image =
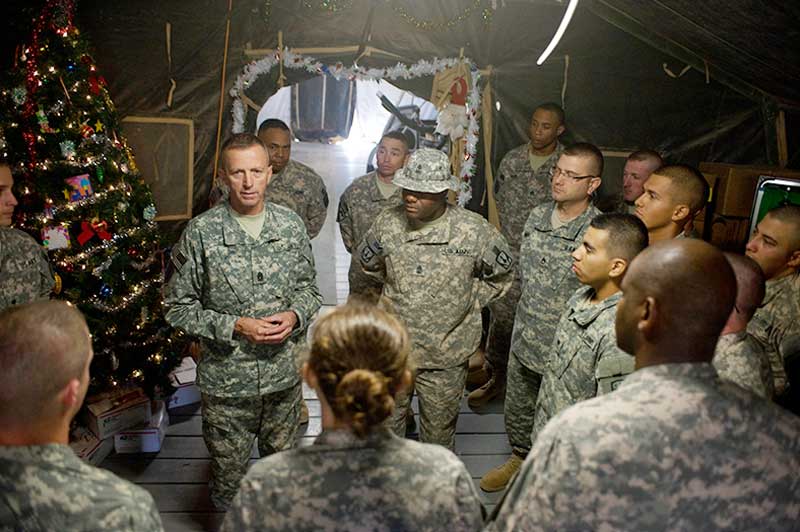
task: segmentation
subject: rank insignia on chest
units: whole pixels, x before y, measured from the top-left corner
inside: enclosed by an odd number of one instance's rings
[[[422,265],[419,264],[415,266],[414,273],[416,275],[423,276],[425,273],[424,269]]]

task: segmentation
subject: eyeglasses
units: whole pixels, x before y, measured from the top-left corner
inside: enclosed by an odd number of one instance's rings
[[[597,177],[596,176],[590,175],[576,176],[573,172],[565,171],[560,168],[556,166],[553,173],[553,179],[554,179],[560,176],[564,176],[570,179],[577,181],[585,179]]]

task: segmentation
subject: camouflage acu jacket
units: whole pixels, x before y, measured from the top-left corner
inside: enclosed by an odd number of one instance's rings
[[[377,217],[384,209],[404,204],[399,188],[390,198],[384,198],[375,182],[377,174],[373,172],[356,179],[346,188],[339,202],[337,218],[345,247],[351,255],[351,262],[348,276],[350,285],[350,293],[365,294],[371,291],[380,292],[382,286],[373,279],[363,273],[355,249]]]
[[[265,196],[266,200],[287,207],[296,213],[302,220],[307,230],[309,238],[314,238],[319,234],[326,218],[329,201],[327,191],[321,177],[311,168],[294,160],[290,160],[281,172],[273,175],[267,187]]]
[[[769,357],[774,381],[774,390],[777,397],[783,394],[787,384],[787,378],[784,366],[784,342],[790,339],[800,337],[800,271],[780,278],[767,281],[765,298],[748,325],[748,332],[764,346]]]
[[[27,234],[14,228],[2,227],[0,231],[0,310],[11,306],[25,304],[40,299],[46,299],[52,290],[54,282],[54,276],[43,247]]]
[[[580,284],[571,269],[573,251],[580,245],[591,220],[601,213],[591,204],[585,212],[573,220],[557,229],[552,230],[551,217],[556,202],[551,201],[534,208],[527,221],[523,233],[519,269],[522,285],[522,294],[516,310],[511,350],[521,363],[529,369],[541,374],[546,372],[550,349],[559,318],[565,310],[567,301]]]
[[[256,531],[358,530],[383,531],[477,531],[483,524],[482,507],[470,475],[456,456],[441,446],[401,439],[384,429],[361,440],[346,431],[324,431],[311,446],[274,454],[255,463],[244,479],[222,526],[223,532]]]
[[[321,304],[308,236],[299,218],[287,208],[266,202],[264,225],[258,240],[252,239],[232,216],[229,202],[223,202],[190,221],[171,256],[176,269],[168,284],[165,300],[166,318],[170,324],[200,338],[204,346],[203,356],[199,362],[197,384],[203,392],[220,397],[238,397],[262,395],[292,387],[299,379],[295,358],[296,345],[303,341],[303,331]],[[280,345],[253,344],[232,332],[238,317],[263,317],[288,310],[294,311],[299,319],[293,335]]]
[[[31,446],[0,446],[0,531],[100,530],[127,532],[156,532],[162,530],[161,519],[150,494],[143,489],[102,469],[96,468],[81,461],[68,446],[57,444]]]
[[[504,293],[510,287],[514,262],[503,236],[481,216],[460,207],[448,205],[443,221],[416,231],[411,230],[402,206],[385,210],[377,219],[360,244],[358,253],[363,269],[384,282],[380,305],[401,318],[408,328],[413,343],[412,354],[420,368],[450,368],[464,363],[478,346],[481,335],[481,309]]]
[[[532,209],[536,206],[551,200],[551,180],[553,171],[564,148],[559,142],[554,151],[546,162],[535,171],[531,168],[529,156],[530,142],[511,150],[503,158],[500,164],[495,189],[495,194],[501,231],[507,240],[516,259],[518,259],[523,228]]]
[[[741,386],[766,399],[772,399],[774,383],[769,358],[763,346],[749,334],[745,330],[740,332],[727,334],[720,337],[715,350],[713,364],[720,377]]]
[[[629,375],[615,392],[576,404],[555,417],[542,432],[508,492],[491,530],[600,530],[698,530],[708,531],[739,530],[795,530],[800,516],[800,420],[792,414],[735,385],[719,379],[712,365],[705,363],[675,363],[642,368]]]
[[[534,443],[537,435],[551,418],[573,404],[592,398],[601,393],[599,383],[616,377],[614,387],[618,386],[624,378],[634,370],[634,357],[623,352],[617,347],[615,329],[616,306],[623,293],[618,292],[599,302],[588,304],[595,292],[591,287],[583,286],[570,298],[557,326],[551,350],[552,355],[543,378],[537,401],[531,438]]]

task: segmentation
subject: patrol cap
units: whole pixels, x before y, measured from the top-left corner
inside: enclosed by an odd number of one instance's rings
[[[399,187],[417,192],[437,193],[447,190],[458,190],[458,180],[450,174],[450,163],[447,155],[439,150],[428,148],[422,148],[415,151],[410,157],[405,167],[397,171],[392,182]]]

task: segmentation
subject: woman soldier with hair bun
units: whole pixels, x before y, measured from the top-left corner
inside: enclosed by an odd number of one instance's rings
[[[322,432],[313,445],[268,456],[255,464],[244,479],[222,526],[222,531],[378,530],[461,531],[482,529],[483,509],[469,473],[457,457],[442,446],[421,443],[397,437],[385,426],[395,407],[395,396],[410,385],[409,340],[405,328],[391,315],[373,307],[347,305],[336,309],[319,320],[314,327],[309,357],[302,369],[304,380],[316,391],[322,410]]]

